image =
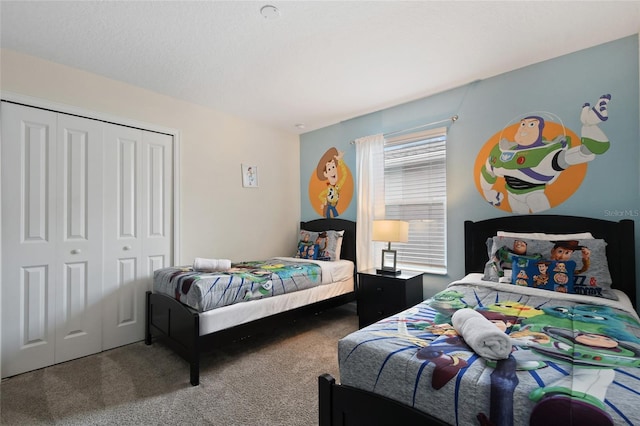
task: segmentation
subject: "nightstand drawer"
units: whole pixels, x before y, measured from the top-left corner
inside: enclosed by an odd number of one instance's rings
[[[404,297],[404,287],[402,283],[398,283],[381,280],[376,280],[374,279],[361,286],[360,291],[360,295],[362,299],[374,303],[377,301],[384,302],[382,301],[401,303]]]
[[[381,304],[367,304],[360,308],[358,312],[359,318],[360,323],[369,324],[375,322],[379,320],[395,314],[403,310],[403,307],[399,306],[391,306],[379,303]]]

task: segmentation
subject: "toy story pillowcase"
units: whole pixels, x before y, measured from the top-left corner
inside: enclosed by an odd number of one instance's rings
[[[524,264],[524,260],[529,261],[526,267],[534,268],[537,261],[546,260],[552,262],[566,262],[571,260],[576,264],[573,273],[572,293],[606,298],[615,300],[619,299],[611,289],[612,280],[609,271],[606,255],[606,242],[601,239],[590,239],[542,240],[522,238],[495,236],[487,240],[488,254],[489,259],[485,267],[483,279],[496,282],[504,282],[506,277],[512,276],[506,282],[515,283],[517,278],[517,274],[513,266],[516,257]]]
[[[337,231],[331,230],[319,232],[300,230],[299,239],[297,251],[294,257],[298,258],[330,261],[334,261],[339,259],[343,235],[345,231]]]
[[[317,244],[306,243],[301,240],[298,244],[298,248],[296,253],[295,258],[318,260],[319,245]]]
[[[544,259],[536,260],[524,257],[514,256],[512,266],[512,284],[564,293],[569,293],[574,294],[574,272],[576,265],[574,261],[553,261]]]

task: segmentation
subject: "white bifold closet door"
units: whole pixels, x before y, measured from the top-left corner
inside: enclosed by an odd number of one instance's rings
[[[103,140],[101,122],[31,108],[2,103],[2,375],[6,376],[72,359],[100,351],[102,347],[101,299],[102,293],[102,172]]]
[[[153,270],[172,264],[172,224],[173,136],[35,108],[2,102],[1,110],[2,124],[2,376],[6,377],[144,339],[145,291],[151,289]]]
[[[105,129],[105,144],[110,148],[105,151],[105,184],[104,199],[105,204],[104,235],[105,258],[104,269],[105,281],[103,299],[104,306],[103,331],[104,347],[111,348],[140,340],[144,335],[145,311],[145,293],[152,288],[153,270],[169,265],[172,241],[172,201],[170,188],[172,184],[172,136],[113,125]]]

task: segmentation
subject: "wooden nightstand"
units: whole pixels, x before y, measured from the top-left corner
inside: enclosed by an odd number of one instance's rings
[[[379,320],[392,315],[423,301],[423,272],[404,271],[399,275],[385,275],[377,274],[375,269],[357,273],[359,286],[357,299],[359,320],[359,327],[361,328]]]

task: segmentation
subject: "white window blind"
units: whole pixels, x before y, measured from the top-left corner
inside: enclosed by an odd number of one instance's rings
[[[409,241],[405,243],[394,243],[393,248],[397,251],[398,267],[436,273],[446,273],[446,127],[394,137],[385,141],[384,158],[385,218],[409,221]]]

